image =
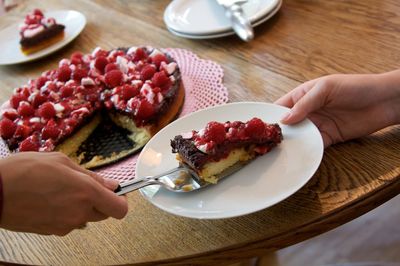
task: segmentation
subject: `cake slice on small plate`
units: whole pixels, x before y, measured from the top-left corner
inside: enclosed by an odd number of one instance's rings
[[[55,19],[51,17],[45,17],[40,9],[35,9],[30,13],[26,15],[24,22],[20,27],[20,43],[22,52],[27,55],[34,53],[47,47],[63,39],[65,26],[57,23]]]
[[[282,134],[281,129],[278,124],[269,124],[264,122],[258,118],[253,118],[246,122],[237,121],[221,123],[213,121],[208,123],[205,128],[176,136],[171,140],[172,152],[177,154],[176,158],[182,164],[194,171],[201,180],[211,183],[217,183],[219,176],[223,176],[226,171],[238,164],[244,164],[263,154],[268,152],[282,141]]]

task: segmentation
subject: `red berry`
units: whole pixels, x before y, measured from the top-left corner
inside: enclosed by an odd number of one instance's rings
[[[23,103],[19,105],[18,110],[17,110],[19,115],[23,117],[29,117],[33,115],[34,113],[34,109],[29,103],[25,102],[23,102]]]
[[[158,69],[160,66],[161,62],[168,62],[168,61],[165,55],[161,54],[157,54],[152,57],[152,61],[157,67]]]
[[[62,98],[66,98],[70,96],[74,93],[74,88],[70,86],[63,86],[60,91],[60,95]]]
[[[82,78],[87,77],[88,75],[88,70],[80,68],[76,68],[73,72],[72,75],[72,79],[74,79],[76,81],[80,82]]]
[[[43,17],[44,16],[41,10],[36,8],[36,9],[33,10],[33,14],[36,16],[40,16]]]
[[[10,119],[12,121],[19,117],[18,112],[14,109],[8,109],[10,110],[6,110],[3,114],[3,117]]]
[[[117,86],[121,85],[121,84],[123,80],[123,73],[119,70],[111,70],[105,74],[105,82],[108,87],[113,88]]]
[[[32,102],[33,107],[36,108],[38,107],[43,103],[47,101],[47,97],[41,94],[36,94],[33,99]]]
[[[12,138],[16,130],[17,126],[14,122],[7,118],[3,118],[0,122],[0,134],[2,138],[7,139]]]
[[[55,116],[56,114],[56,110],[54,108],[53,104],[49,102],[44,102],[39,108],[38,112],[40,116],[44,118],[49,119]]]
[[[137,48],[134,55],[133,60],[134,61],[138,61],[146,58],[147,56],[147,55],[143,48]]]
[[[16,94],[12,95],[11,100],[10,98],[10,103],[13,108],[16,109],[18,108],[20,102],[22,101],[26,101],[27,99],[27,97],[23,95],[18,93],[19,94]]]
[[[156,72],[156,69],[151,65],[147,65],[141,70],[140,77],[141,75],[141,80],[143,81],[151,79]]]
[[[223,142],[225,140],[226,134],[224,124],[218,122],[212,121],[213,122],[209,122],[206,127],[204,133],[204,138],[207,142],[209,141],[213,141],[218,144]]]
[[[60,82],[61,81],[65,82],[69,80],[71,76],[71,69],[66,65],[62,65],[57,71],[57,78]]]
[[[128,85],[127,84],[122,87],[121,95],[124,100],[128,100],[134,97],[140,93],[139,89],[134,86]]]
[[[246,123],[245,128],[245,132],[248,137],[253,138],[259,138],[264,136],[265,128],[265,123],[260,119],[258,118],[254,118],[252,119]]]
[[[40,146],[39,147],[39,143],[35,141],[31,138],[28,138],[26,139],[20,143],[19,150],[20,151],[22,152],[27,151],[38,151]]]
[[[154,109],[153,105],[145,99],[142,99],[139,103],[137,107],[136,113],[136,117],[140,119],[146,119],[152,116],[153,115],[155,110]]]
[[[25,125],[21,124],[23,125],[17,125],[16,130],[14,135],[16,138],[23,139],[27,138],[31,132],[31,128],[29,126]]]
[[[100,56],[96,58],[94,62],[94,66],[103,73],[106,66],[109,62],[107,58],[104,56]]]
[[[56,140],[59,136],[61,132],[61,130],[55,125],[47,125],[43,128],[42,133],[42,139],[46,139],[45,140],[50,138]]]
[[[102,56],[106,57],[108,56],[108,52],[104,50],[95,48],[97,49],[97,50],[95,54],[94,53],[94,57],[97,57],[95,58]]]
[[[114,63],[110,63],[106,65],[104,71],[106,73],[112,70],[116,70],[119,69],[117,65]]]
[[[48,78],[46,77],[40,76],[42,77],[37,78],[35,82],[35,86],[37,90],[38,89],[39,90],[42,86],[46,85],[45,84],[48,80]]]
[[[162,71],[163,72],[159,72],[155,73],[152,79],[152,84],[153,82],[154,86],[159,87],[163,89],[169,88],[170,84],[171,86],[171,81],[167,75]]]

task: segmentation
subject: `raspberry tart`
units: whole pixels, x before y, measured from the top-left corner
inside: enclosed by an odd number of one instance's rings
[[[60,151],[66,154],[85,167],[92,168],[118,160],[140,149],[153,135],[177,116],[184,102],[184,92],[178,65],[171,57],[159,50],[149,47],[115,49],[110,51],[97,48],[90,54],[75,53],[68,59],[61,60],[57,69],[46,71],[40,77],[30,80],[26,85],[16,88],[10,99],[8,108],[3,108],[0,123],[0,134],[11,151]],[[114,142],[125,144],[116,148]]]
[[[57,23],[55,19],[50,17],[46,18],[40,9],[35,9],[30,13],[26,15],[24,22],[20,27],[20,43],[22,52],[28,55],[34,53],[47,47],[63,39],[65,26]]]
[[[243,164],[255,158],[268,152],[282,141],[282,134],[281,129],[278,124],[267,124],[257,117],[245,122],[238,121],[221,123],[213,121],[208,123],[205,128],[198,131],[194,130],[192,132],[176,136],[171,140],[172,152],[177,154],[177,160],[194,171],[204,181],[211,183],[217,183],[219,175],[221,175],[231,167],[237,164]]]

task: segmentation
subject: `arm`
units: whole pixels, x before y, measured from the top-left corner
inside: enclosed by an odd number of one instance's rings
[[[302,84],[276,101],[275,103],[289,107],[291,111],[281,119],[284,124],[293,124],[302,120],[307,117],[316,124],[322,135],[325,147],[332,144],[348,140],[367,135],[385,127],[400,123],[400,70],[390,72],[381,74],[357,75],[331,75],[315,79]]]
[[[2,178],[3,196],[3,209],[0,222],[0,227],[10,230],[46,234],[65,235],[74,229],[79,228],[91,221],[99,221],[110,217],[121,219],[127,214],[127,202],[125,197],[116,196],[113,192],[119,182],[105,179],[77,165],[66,156],[60,153],[22,152],[0,160],[0,174]]]

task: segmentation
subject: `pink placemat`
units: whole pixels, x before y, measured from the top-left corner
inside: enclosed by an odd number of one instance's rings
[[[172,48],[165,48],[164,51],[169,53],[178,63],[182,75],[182,79],[185,90],[185,101],[179,117],[182,117],[192,112],[209,107],[223,104],[228,102],[228,92],[226,88],[223,84],[223,70],[221,66],[214,62],[209,60],[200,59],[197,55],[190,51],[184,49]],[[135,177],[135,170],[138,153],[125,159],[117,163],[96,170],[96,172],[106,177],[115,179],[121,182],[127,181]],[[4,141],[0,141],[0,157],[7,157],[10,153]]]

